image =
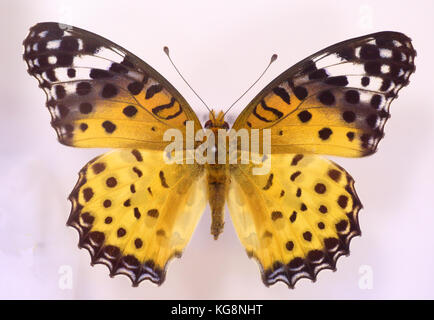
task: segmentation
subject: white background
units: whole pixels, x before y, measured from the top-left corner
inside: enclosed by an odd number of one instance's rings
[[[433,30],[434,1],[113,1],[76,1],[2,1],[0,5],[1,72],[0,81],[0,298],[169,299],[319,299],[434,298],[434,282],[433,137]],[[290,290],[282,282],[267,289],[261,282],[258,266],[246,256],[227,215],[225,231],[217,242],[209,235],[210,215],[206,210],[182,258],[169,264],[166,282],[160,287],[144,281],[138,288],[132,288],[128,279],[122,276],[110,279],[105,266],[90,267],[89,253],[77,248],[78,236],[75,230],[64,226],[71,206],[66,199],[76,182],[79,169],[103,150],[73,149],[59,144],[49,123],[49,114],[45,107],[45,96],[35,80],[28,75],[22,56],[22,43],[30,26],[43,21],[57,21],[77,26],[107,37],[145,60],[174,84],[204,120],[205,109],[175,72],[162,50],[164,45],[169,45],[173,58],[194,87],[214,109],[226,109],[255,79],[267,64],[272,53],[279,53],[279,58],[260,82],[229,114],[233,119],[258,91],[281,72],[308,55],[336,42],[373,32],[388,30],[400,31],[410,36],[417,51],[416,70],[409,85],[392,105],[392,118],[386,126],[386,136],[380,145],[378,153],[368,158],[335,160],[349,171],[355,179],[358,193],[364,205],[360,215],[362,235],[351,242],[351,256],[339,258],[337,272],[321,271],[316,284],[304,279],[297,283],[295,290]],[[364,268],[372,269],[372,290],[359,285]],[[72,289],[61,286],[64,269],[72,273]]]

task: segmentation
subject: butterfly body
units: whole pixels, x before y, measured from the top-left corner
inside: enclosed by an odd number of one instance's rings
[[[226,135],[223,137],[224,141],[219,143],[220,136],[219,134],[219,130],[225,131],[229,129],[228,123],[224,121],[224,114],[221,110],[218,115],[212,110],[210,113],[210,119],[206,122],[204,127],[212,131],[214,138],[213,159],[214,159],[213,163],[207,163],[206,166],[208,190],[208,199],[211,211],[212,222],[211,225],[211,233],[216,240],[223,231],[224,221],[224,213],[228,189],[230,181],[227,161],[223,164],[219,164],[219,145],[222,143],[226,144],[228,138]],[[226,154],[226,159],[229,159]]]
[[[105,38],[79,28],[51,22],[34,25],[24,42],[24,56],[30,74],[36,78],[47,96],[47,106],[59,141],[67,146],[115,148],[89,162],[80,172],[78,181],[70,196],[72,207],[68,224],[79,231],[79,245],[91,253],[92,264],[102,263],[108,266],[111,275],[126,274],[135,286],[147,279],[158,284],[164,282],[168,260],[182,255],[208,201],[212,214],[211,233],[216,239],[223,230],[226,203],[238,236],[248,255],[259,262],[263,281],[267,286],[282,281],[292,288],[301,277],[315,280],[318,272],[324,269],[335,269],[338,257],[349,253],[350,240],[361,233],[357,215],[362,206],[354,187],[354,179],[341,167],[322,155],[361,157],[373,154],[383,136],[385,123],[390,118],[389,107],[401,88],[407,85],[414,70],[415,53],[410,38],[399,32],[380,32],[344,41],[323,49],[294,65],[270,83],[252,100],[238,117],[229,132],[243,132],[264,142],[269,131],[271,154],[262,157],[263,150],[236,148],[236,160],[247,154],[248,161],[231,162],[231,151],[218,152],[222,144],[227,145],[228,137],[218,139],[220,130],[229,130],[223,112],[211,114],[205,125],[216,137],[211,155],[213,161],[168,163],[165,152],[170,142],[164,138],[167,132],[175,130],[187,142],[189,120],[194,124],[195,135],[203,128],[197,116],[179,92],[153,68],[130,52]],[[190,147],[184,146],[182,160],[192,160],[188,152],[201,146],[194,140]],[[267,162],[270,170],[261,170]]]

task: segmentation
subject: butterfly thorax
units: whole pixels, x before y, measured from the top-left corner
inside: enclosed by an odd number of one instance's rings
[[[217,116],[214,110],[210,110],[210,116],[209,120],[205,123],[205,128],[212,130],[216,134],[218,129],[223,129],[228,130],[229,126],[227,122],[226,123],[224,119],[224,115],[223,111],[220,111]]]

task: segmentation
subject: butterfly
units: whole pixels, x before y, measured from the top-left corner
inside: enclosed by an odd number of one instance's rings
[[[180,256],[188,243],[205,207],[209,203],[212,216],[211,233],[216,239],[223,229],[223,219],[226,202],[238,236],[248,255],[258,262],[264,284],[268,286],[280,281],[292,288],[300,278],[316,279],[318,272],[324,269],[336,269],[337,258],[348,253],[351,239],[361,234],[357,216],[362,205],[355,191],[353,178],[341,167],[323,156],[362,157],[373,154],[382,138],[391,102],[397,97],[398,91],[409,83],[409,77],[415,70],[414,60],[416,53],[408,37],[399,32],[379,32],[344,41],[321,50],[286,70],[263,89],[240,114],[231,128],[235,130],[269,130],[271,142],[270,171],[266,174],[254,175],[251,170],[261,165],[255,162],[232,164],[166,163],[163,159],[168,142],[163,139],[166,130],[176,128],[185,135],[187,122],[191,121],[196,129],[203,128],[198,117],[183,97],[168,81],[149,65],[131,53],[105,38],[79,28],[57,23],[40,23],[32,27],[24,43],[24,57],[30,74],[36,78],[47,97],[47,105],[59,142],[67,146],[114,149],[92,160],[80,171],[78,181],[69,198],[72,204],[68,224],[79,231],[79,246],[90,251],[92,264],[106,264],[111,275],[124,274],[130,278],[134,287],[146,279],[158,284],[164,283],[168,261]],[[228,129],[223,114],[212,111],[205,127],[211,130]]]

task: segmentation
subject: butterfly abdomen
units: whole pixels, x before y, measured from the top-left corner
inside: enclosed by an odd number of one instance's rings
[[[218,238],[219,234],[223,232],[224,222],[224,211],[229,182],[227,168],[226,164],[209,164],[207,167],[207,173],[208,197],[211,210],[212,219],[211,228],[211,233],[214,237],[214,240]]]

